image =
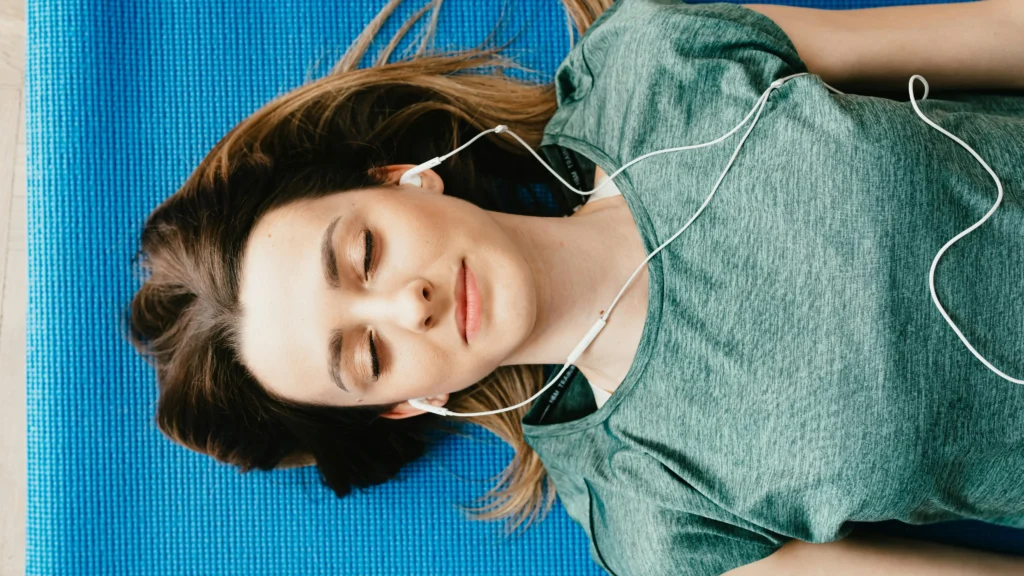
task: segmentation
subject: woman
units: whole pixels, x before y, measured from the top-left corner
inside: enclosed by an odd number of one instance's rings
[[[1000,379],[969,354],[935,308],[926,289],[928,265],[944,242],[979,219],[996,199],[992,180],[966,152],[918,119],[908,101],[829,93],[822,81],[845,89],[872,80],[835,24],[885,21],[879,9],[844,16],[792,8],[641,0],[565,2],[582,36],[547,86],[467,70],[511,65],[492,49],[383,65],[396,40],[370,69],[354,68],[396,1],[385,8],[330,73],[269,103],[226,134],[179,190],[151,213],[140,242],[148,277],[131,304],[132,339],[153,360],[161,385],[157,424],[172,440],[248,471],[314,463],[336,495],[386,481],[419,455],[444,420],[409,404],[416,397],[459,413],[498,410],[527,400],[545,385],[539,365],[561,363],[637,266],[696,211],[733,153],[734,144],[660,155],[631,166],[582,207],[514,138],[490,134],[408,185],[398,183],[409,167],[451,151],[485,129],[505,123],[580,190],[648,151],[714,140],[738,123],[773,80],[807,71],[775,92],[710,206],[684,235],[653,257],[619,302],[606,328],[560,381],[527,407],[470,419],[503,437],[516,451],[481,518],[535,519],[557,494],[591,540],[591,557],[612,574],[770,573],[816,562],[892,571],[914,562],[938,572],[950,564],[947,547],[857,548],[848,543],[855,523],[896,519],[918,523],[967,518],[1024,527],[1024,389]],[[945,256],[935,278],[943,303],[985,357],[1013,376],[1021,376],[1024,192],[1024,97],[953,93],[922,102],[925,113],[973,146],[1001,177],[1007,193],[999,213]],[[889,26],[960,26],[967,30],[989,17],[1006,39],[1020,37],[1019,8],[992,0],[980,4],[889,9]],[[960,87],[938,60],[921,70],[911,54],[878,67],[880,79],[925,75],[936,89]],[[564,218],[541,217],[515,190],[536,183],[554,189]],[[1014,88],[1016,76],[976,73],[975,87]],[[964,551],[975,566],[1010,567],[1012,559]],[[1002,41],[998,53],[1021,55]]]

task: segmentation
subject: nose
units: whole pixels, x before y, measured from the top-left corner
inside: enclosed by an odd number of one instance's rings
[[[388,291],[383,291],[367,295],[365,313],[369,322],[376,322],[382,320],[395,324],[413,332],[425,332],[440,321],[440,300],[430,282],[423,278],[417,278],[401,287]]]

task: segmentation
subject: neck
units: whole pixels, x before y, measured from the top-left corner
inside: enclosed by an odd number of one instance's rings
[[[534,328],[529,338],[501,364],[563,364],[571,352],[611,303],[646,254],[633,251],[628,233],[613,219],[614,211],[609,209],[586,211],[582,209],[570,217],[536,217],[496,213],[492,214],[525,256],[532,270],[537,294],[537,314]],[[621,371],[616,368],[632,363],[633,350],[624,350],[618,333],[637,320],[628,315],[638,313],[637,303],[642,301],[645,310],[647,299],[644,278],[646,271],[642,271],[630,285],[609,317],[608,324],[577,360],[575,364],[591,382]]]

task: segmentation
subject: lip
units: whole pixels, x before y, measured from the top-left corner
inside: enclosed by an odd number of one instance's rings
[[[468,344],[468,340],[466,334],[466,308],[467,304],[466,300],[465,281],[465,261],[463,260],[458,272],[455,284],[454,298],[455,306],[455,323],[463,342]]]
[[[465,289],[464,287],[465,299],[465,329],[466,340],[474,339],[480,328],[481,320],[481,300],[474,273],[470,267],[464,263]]]

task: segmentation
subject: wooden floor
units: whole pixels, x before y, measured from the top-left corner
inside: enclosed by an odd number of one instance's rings
[[[24,0],[0,0],[0,576],[24,575],[26,478],[25,361],[25,321],[27,288],[25,135],[24,116],[24,75],[26,24]]]

